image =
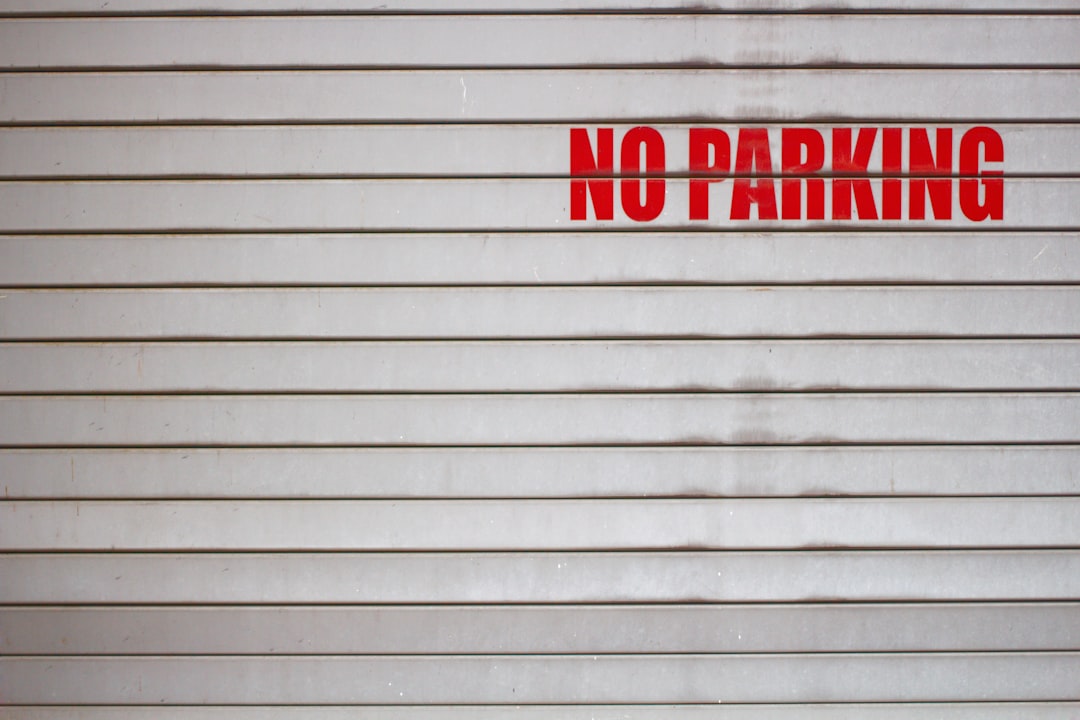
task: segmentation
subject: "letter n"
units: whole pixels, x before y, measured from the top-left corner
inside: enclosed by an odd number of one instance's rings
[[[613,128],[597,128],[597,147],[594,155],[587,128],[570,128],[571,220],[587,220],[587,196],[591,195],[595,214],[597,220],[612,220],[614,216],[613,145]]]
[[[912,128],[910,132],[910,149],[909,170],[912,176],[909,186],[909,218],[913,220],[926,220],[926,198],[929,194],[934,219],[949,220],[952,216],[952,179],[924,179],[923,175],[948,177],[952,171],[952,129],[939,127],[936,131],[936,159],[931,151],[927,128]]]

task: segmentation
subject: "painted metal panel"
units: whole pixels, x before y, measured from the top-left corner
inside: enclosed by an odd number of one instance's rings
[[[112,549],[165,551],[254,550],[392,551],[721,549],[876,548],[1005,548],[1080,547],[1080,500],[1072,498],[933,499],[595,500],[395,500],[155,501],[0,501],[0,546],[9,551],[106,551]]]
[[[322,180],[129,181],[0,181],[0,229],[7,233],[103,231],[110,232],[304,231],[438,231],[627,229],[631,228],[720,230],[777,229],[791,222],[780,219],[758,219],[756,207],[748,219],[732,219],[733,182],[711,183],[710,219],[689,221],[690,179],[667,179],[663,207],[655,221],[645,225],[618,211],[611,220],[586,219],[571,221],[569,181],[549,179],[466,179]],[[1080,179],[1044,179],[1014,178],[1003,184],[1004,219],[972,221],[955,207],[946,220],[927,213],[925,219],[909,220],[908,193],[904,193],[899,219],[880,219],[876,208],[871,218],[832,219],[832,182],[825,182],[826,219],[817,223],[824,229],[971,229],[1010,230],[1071,228],[1075,223],[1074,207],[1080,204]],[[868,180],[877,207],[881,207],[882,179]]]
[[[1066,699],[1080,697],[1080,653],[929,654],[701,655],[509,656],[406,657],[342,656],[272,658],[252,657],[37,658],[9,657],[0,659],[0,693],[17,703],[115,703],[126,704],[254,703],[278,704],[322,702],[387,704],[689,702],[980,701]]]
[[[0,182],[0,222],[5,232],[234,231],[366,230],[383,231],[622,229],[776,229],[788,220],[730,219],[733,183],[712,182],[710,219],[689,221],[689,179],[666,179],[665,203],[654,224],[645,225],[618,212],[612,220],[570,220],[569,182],[549,179],[465,180],[461,179],[397,180],[367,180],[153,181]],[[1014,179],[1004,183],[1004,218],[998,221],[972,221],[956,209],[947,220],[928,215],[924,220],[908,220],[907,192],[899,219],[861,218],[832,220],[831,183],[825,183],[825,208],[831,209],[820,224],[823,229],[902,229],[907,227],[1011,230],[1068,228],[1075,222],[1074,207],[1080,203],[1080,179]],[[880,208],[882,179],[868,181]]]
[[[772,233],[658,233],[654,232],[429,234],[304,234],[0,236],[0,286],[291,285],[631,284],[642,283],[688,284],[857,283],[1080,283],[1080,233],[1003,233],[939,232],[897,233],[825,231],[813,233],[784,231]]]
[[[1080,390],[1080,340],[902,340],[844,341],[814,340],[810,341],[501,341],[160,343],[0,343],[0,393],[331,392],[567,392],[671,391],[896,390]]]
[[[254,707],[232,706],[143,707],[129,706],[68,707],[56,706],[21,707],[9,706],[4,710],[10,720],[254,720],[454,720],[517,718],[521,720],[792,720],[963,720],[1013,720],[1019,716],[1036,720],[1073,720],[1080,704],[1069,702],[1021,702],[999,703],[973,703],[864,704],[858,703],[801,705],[797,704],[628,705],[460,706],[296,706]]]
[[[1080,440],[1080,393],[728,394],[678,394],[408,395],[208,396],[7,396],[0,405],[0,438],[5,446],[55,446],[446,445],[797,444],[880,443],[1068,443]]]
[[[0,608],[0,646],[5,654],[83,655],[246,654],[511,654],[558,653],[883,652],[1072,650],[1080,640],[1080,605],[1073,603],[924,604],[908,605],[878,604],[862,605],[465,606],[238,607]]]
[[[441,0],[113,0],[106,6],[95,0],[1,0],[0,14],[50,15],[71,13],[92,15],[166,13],[252,13],[257,14],[273,12],[306,13],[364,13],[377,14],[423,12],[445,13],[450,12],[537,12],[638,11],[723,12],[733,10],[751,10],[762,12],[843,10],[906,11],[964,11],[1026,13],[1076,10],[1075,0],[454,0],[452,7]]]
[[[886,119],[891,123],[919,120],[935,122],[1070,121],[1080,118],[1080,70],[928,70],[894,69],[709,70],[560,70],[327,71],[47,73],[23,72],[0,74],[0,123],[234,122],[342,122],[507,121],[511,122],[653,120],[719,119],[723,122],[844,119],[845,124]]]
[[[90,126],[10,126],[0,128],[0,177],[15,178],[45,177],[318,177],[323,176],[378,177],[420,176],[481,177],[568,176],[572,125],[532,124],[447,124],[407,125],[353,124],[280,125]],[[1080,128],[1070,124],[1007,124],[993,127],[1003,141],[1005,163],[985,163],[985,169],[1005,171],[1008,176],[1029,174],[1075,175],[1080,165]],[[664,141],[666,173],[676,175],[689,173],[689,130],[694,127],[722,129],[735,143],[739,126],[705,121],[695,124],[653,125]],[[782,126],[765,124],[771,148],[770,167],[775,174],[781,171]],[[832,125],[800,122],[793,126],[820,132],[826,159],[832,157]],[[951,131],[954,139],[952,167],[959,168],[959,143],[973,125],[934,125]],[[867,173],[882,173],[882,141],[877,141],[869,157]],[[633,125],[605,123],[619,143]],[[888,123],[908,139],[914,126]],[[902,174],[910,172],[910,162],[906,152],[899,160]],[[595,128],[590,127],[590,137],[595,139]]]
[[[457,720],[517,718],[521,720],[792,720],[963,720],[1013,720],[1019,716],[1036,720],[1073,720],[1080,704],[1070,702],[1021,702],[999,703],[973,703],[864,704],[858,703],[801,705],[797,704],[630,705],[458,706],[304,706],[247,707],[239,706],[137,707],[133,706],[77,707],[5,707],[9,720],[272,720]]]
[[[802,497],[845,495],[869,496],[1080,495],[1080,447],[1022,445],[995,446],[558,448],[244,449],[0,450],[0,474],[5,498],[74,499],[113,498],[458,498],[775,496]]]
[[[873,337],[932,336],[1076,337],[1080,332],[1080,294],[1072,286],[840,287],[764,287],[538,288],[326,288],[322,289],[2,290],[0,301],[0,337],[6,340],[97,339],[198,339],[559,338],[652,338],[869,336]]]
[[[541,553],[212,553],[0,554],[0,574],[13,580],[0,585],[0,604],[272,603],[482,603],[586,603],[902,601],[1071,601],[1080,595],[1080,550],[1046,550],[794,551],[721,551]]]
[[[406,67],[479,66],[488,67],[646,65],[851,65],[1074,66],[1080,63],[1080,18],[1067,16],[893,15],[653,15],[643,16],[582,15],[570,21],[559,15],[386,17],[233,17],[113,19],[92,18],[8,21],[0,26],[0,68],[290,67]],[[1008,35],[1008,44],[990,40]]]
[[[842,286],[838,287],[669,287],[431,288],[409,289],[392,288],[4,290],[0,303],[0,337],[6,340],[87,339],[322,338],[326,339],[429,338],[754,338],[962,336],[1076,337],[1080,326],[1080,295],[1073,286],[923,287]]]

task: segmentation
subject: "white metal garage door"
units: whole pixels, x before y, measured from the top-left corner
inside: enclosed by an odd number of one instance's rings
[[[719,1],[601,0],[0,0],[0,717],[22,720],[86,718],[459,720],[465,718],[1076,718],[1080,713],[1080,4],[1070,0]]]

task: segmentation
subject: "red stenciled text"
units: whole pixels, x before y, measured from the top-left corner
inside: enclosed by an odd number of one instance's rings
[[[990,127],[978,126],[965,129],[912,127],[746,128],[693,127],[679,144],[686,149],[686,163],[676,172],[688,185],[686,216],[690,221],[851,221],[947,221],[962,217],[974,222],[1002,220],[1004,199],[1003,175],[1004,147],[1000,134]],[[588,220],[590,205],[596,221],[616,219],[615,184],[622,215],[638,223],[656,220],[664,211],[667,198],[667,151],[664,134],[654,128],[640,125],[624,132],[615,153],[615,128],[570,128],[570,219]],[[719,208],[711,189],[719,183],[730,183],[729,191],[721,195],[728,206]]]

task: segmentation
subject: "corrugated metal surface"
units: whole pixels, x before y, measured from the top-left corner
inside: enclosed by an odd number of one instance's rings
[[[1080,714],[1080,9],[1072,0],[711,1],[615,0],[211,0],[0,0],[0,716],[17,720],[486,719],[1073,718]],[[745,155],[731,173],[782,192],[784,127],[815,131],[828,158],[847,128],[879,128],[856,189],[838,161],[821,169],[821,219],[730,219],[737,181],[709,182],[710,219],[687,214],[698,175],[688,134],[703,125],[725,131],[735,160],[745,127],[763,128],[773,156]],[[630,219],[618,206],[660,179],[622,181],[613,220],[572,220],[571,129],[610,128],[616,144],[638,125],[654,126],[665,148],[663,208],[650,223]],[[1005,158],[978,171],[1002,172],[1002,218],[976,221],[957,194],[993,192],[960,161],[962,138],[987,125],[1001,137]],[[883,128],[908,142],[925,128],[937,158],[889,157]],[[933,199],[948,187],[948,217]]]
[[[299,120],[327,122],[589,121],[593,124],[634,119],[662,122],[685,118],[720,122],[805,121],[824,118],[869,121],[1067,121],[1080,115],[1075,71],[1060,69],[806,69],[769,69],[713,69],[339,70],[264,70],[227,73],[212,71],[20,72],[0,77],[0,90],[4,98],[0,120],[10,123],[294,122]]]

